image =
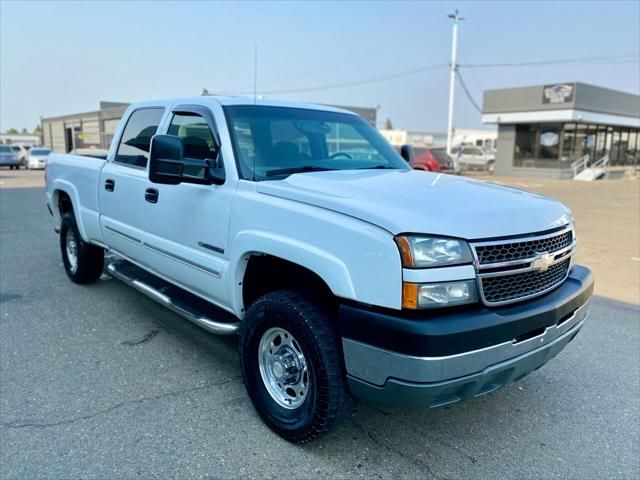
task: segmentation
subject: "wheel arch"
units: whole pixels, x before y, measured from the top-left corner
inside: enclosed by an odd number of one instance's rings
[[[60,180],[56,180],[51,190],[51,202],[52,210],[57,221],[60,222],[64,214],[71,212],[74,214],[79,232],[84,240],[87,241],[87,237],[82,220],[81,216],[79,198],[77,190],[71,183]]]
[[[241,232],[234,241],[234,251],[230,260],[231,277],[236,281],[231,283],[232,289],[230,296],[232,308],[241,319],[248,305],[256,296],[282,287],[283,279],[288,286],[296,275],[303,275],[304,285],[313,288],[318,288],[320,293],[348,299],[356,299],[356,294],[348,268],[339,258],[321,248],[270,232]],[[281,277],[269,283],[272,288],[255,288],[256,279],[266,278],[275,271]],[[300,290],[300,285],[296,285]]]

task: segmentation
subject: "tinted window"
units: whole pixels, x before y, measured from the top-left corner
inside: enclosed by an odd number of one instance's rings
[[[7,146],[0,146],[0,153],[12,153],[13,151],[11,147]]]
[[[148,162],[151,139],[156,132],[163,115],[164,109],[160,108],[139,109],[132,113],[128,120],[119,144],[115,161],[121,163],[144,168]]]

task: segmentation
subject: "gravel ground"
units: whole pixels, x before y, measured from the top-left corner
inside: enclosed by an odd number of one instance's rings
[[[288,444],[269,431],[255,414],[242,385],[235,339],[216,337],[195,327],[109,276],[91,286],[76,286],[66,279],[41,188],[6,188],[0,189],[0,477],[6,479],[57,478],[346,478],[587,478],[640,478],[640,313],[639,306],[595,298],[591,315],[580,335],[551,363],[521,381],[486,396],[441,409],[412,411],[394,411],[365,405],[338,431],[311,445],[301,447]]]

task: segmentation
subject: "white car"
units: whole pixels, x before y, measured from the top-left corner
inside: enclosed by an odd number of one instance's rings
[[[565,347],[584,325],[594,281],[589,269],[573,263],[577,242],[570,210],[555,199],[457,176],[413,170],[375,129],[356,114],[331,107],[232,97],[205,96],[132,104],[121,120],[106,158],[52,154],[46,170],[47,205],[53,217],[64,267],[71,282],[97,282],[105,266],[108,273],[213,334],[239,334],[240,363],[249,398],[265,423],[285,439],[298,443],[310,442],[351,416],[354,397],[397,407],[435,407],[489,393],[538,369]],[[558,368],[538,378],[539,386],[549,377],[563,374]],[[93,296],[96,289],[81,289],[77,295]],[[580,381],[572,378],[566,389]]]
[[[474,146],[463,146],[457,158],[460,168],[464,170],[482,170],[492,172],[494,168],[495,160],[495,154],[492,155],[488,153],[482,148]]]
[[[29,151],[32,147],[30,145],[16,144],[12,144],[11,147],[16,154],[18,158],[20,166],[26,166],[28,161]]]
[[[46,168],[47,161],[50,154],[51,154],[51,150],[47,148],[37,147],[32,147],[27,158],[27,169],[42,169]]]

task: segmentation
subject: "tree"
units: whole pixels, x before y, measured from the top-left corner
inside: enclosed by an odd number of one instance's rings
[[[18,134],[18,130],[14,128],[11,128],[6,131],[7,134]]]
[[[40,125],[37,125],[34,130],[34,134],[39,135],[41,135],[42,132],[41,127]]]
[[[26,134],[25,135],[29,133],[26,128],[23,127],[20,133],[22,134]]]
[[[393,130],[393,126],[391,121],[390,118],[387,118],[384,124],[384,129],[389,130]]]

